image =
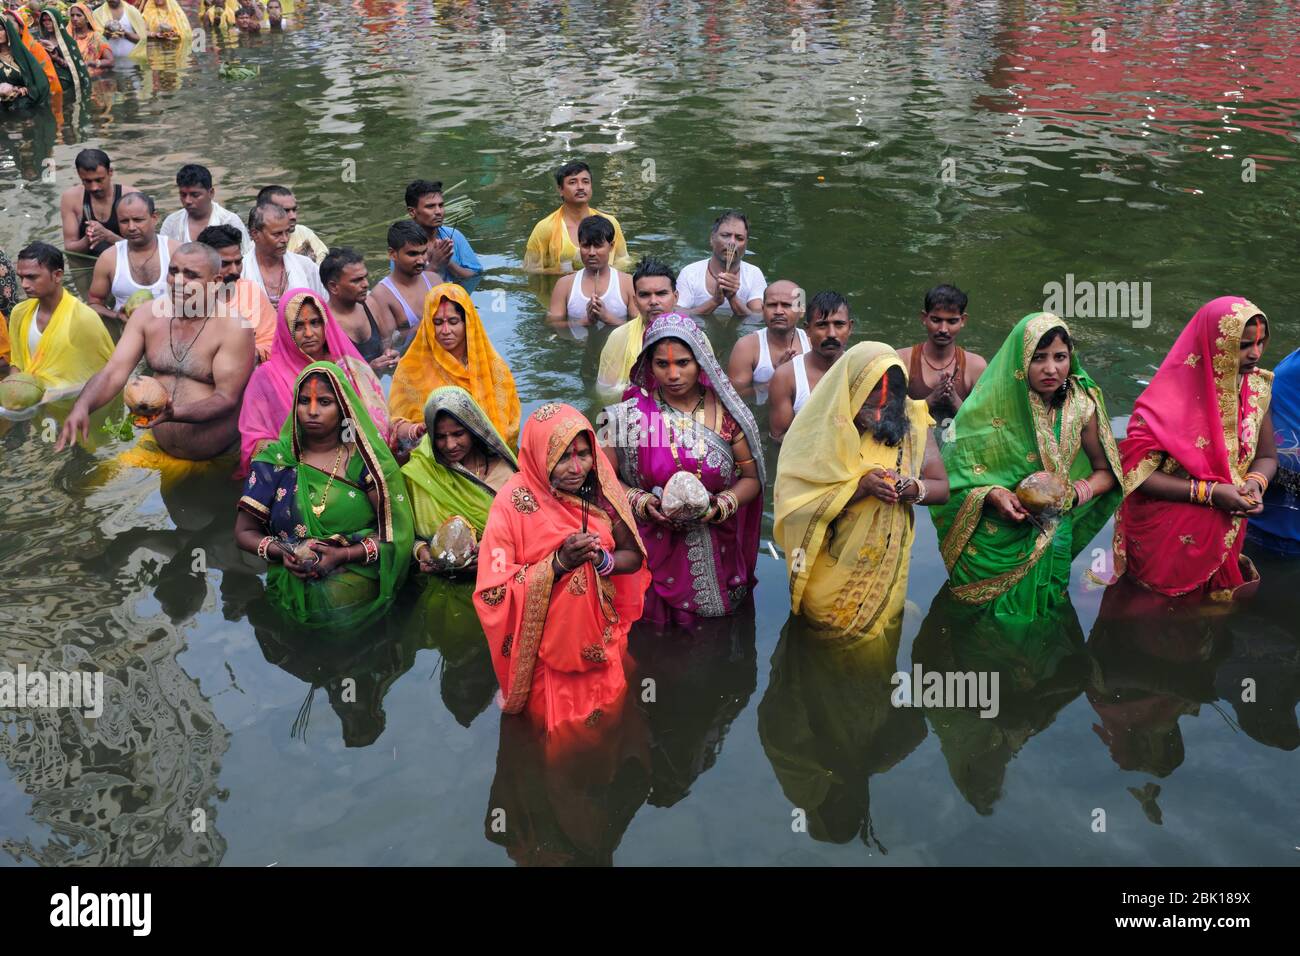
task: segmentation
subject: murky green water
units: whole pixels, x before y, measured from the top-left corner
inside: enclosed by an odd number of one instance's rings
[[[491,704],[495,683],[462,585],[410,590],[381,633],[343,647],[283,630],[266,615],[256,566],[232,546],[233,489],[219,482],[161,490],[156,474],[112,468],[120,443],[55,458],[39,427],[21,423],[0,433],[0,669],[90,666],[106,672],[111,700],[98,722],[62,711],[0,711],[0,834],[7,863],[360,864],[557,862],[682,863],[1294,863],[1300,658],[1294,621],[1300,566],[1266,562],[1260,598],[1226,616],[1140,628],[1095,623],[1101,594],[1076,585],[1073,612],[1018,645],[974,633],[935,598],[944,577],[931,524],[920,519],[903,634],[869,654],[815,650],[789,633],[783,564],[763,554],[755,609],[696,639],[632,634],[633,655],[658,686],[657,702],[633,710],[588,764],[545,776],[537,749]],[[479,206],[467,230],[490,271],[474,293],[495,342],[512,366],[527,410],[555,397],[597,405],[591,391],[599,339],[580,344],[549,331],[532,282],[517,269],[529,227],[556,204],[548,172],[567,154],[586,157],[598,174],[597,205],[619,215],[632,247],[681,265],[705,255],[708,225],[722,207],[749,213],[752,260],[768,275],[847,294],[863,337],[914,342],[922,293],[936,281],[953,280],[972,293],[967,346],[990,355],[1017,317],[1039,308],[1050,280],[1151,282],[1152,321],[1075,318],[1085,363],[1122,415],[1195,307],[1217,294],[1244,293],[1274,318],[1269,366],[1300,343],[1288,310],[1293,306],[1300,56],[1294,4],[1245,4],[399,3],[316,1],[302,30],[114,73],[58,122],[0,120],[0,245],[57,236],[57,201],[81,145],[107,148],[124,178],[176,206],[171,176],[184,161],[204,161],[219,179],[218,200],[243,212],[259,185],[284,181],[296,188],[306,225],[382,260],[384,229],[412,177],[460,181]],[[889,707],[889,675],[917,661],[1000,667],[1013,682],[999,718]],[[261,66],[261,79],[237,84],[217,77],[226,60]],[[723,352],[741,331],[714,321],[709,333]],[[1258,703],[1239,704],[1242,678],[1258,679]]]

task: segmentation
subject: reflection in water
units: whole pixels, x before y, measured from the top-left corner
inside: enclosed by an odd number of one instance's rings
[[[662,633],[645,624],[634,625],[629,636],[630,654],[637,665],[635,674],[629,672],[629,686],[641,688],[641,702],[652,732],[652,785],[649,804],[668,808],[686,797],[696,779],[714,765],[732,722],[743,711],[757,684],[754,603],[749,599],[730,618],[700,619],[689,633],[678,629]]]
[[[416,601],[409,623],[402,625],[405,629],[426,635],[440,654],[440,688],[442,701],[461,726],[466,727],[493,702],[498,685],[491,661],[489,648],[472,602],[474,583],[472,578],[454,581],[430,575]]]
[[[1026,623],[995,617],[979,608],[958,602],[944,586],[936,596],[914,644],[911,659],[925,671],[998,673],[998,715],[982,718],[978,709],[926,708],[926,715],[939,740],[951,777],[963,796],[981,815],[989,815],[1002,793],[1006,768],[1031,738],[1052,724],[1057,714],[1081,693],[1088,684],[1092,666],[1084,650],[1084,639],[1073,605],[1067,602],[1047,615]]]
[[[876,835],[870,812],[869,776],[886,772],[915,750],[927,733],[921,708],[892,706],[891,698],[903,620],[901,611],[879,631],[853,639],[829,641],[818,637],[802,618],[792,615],[773,654],[768,688],[758,708],[760,740],[789,802],[806,811],[810,836],[823,842],[846,843],[857,837],[865,846],[889,853]]]

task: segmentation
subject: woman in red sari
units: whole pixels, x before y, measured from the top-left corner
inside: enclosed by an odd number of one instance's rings
[[[598,451],[593,427],[580,412],[568,405],[549,403],[536,410],[523,427],[518,458],[520,469],[493,499],[481,545],[474,602],[486,635],[501,690],[501,704],[506,713],[526,712],[550,732],[575,719],[594,726],[617,701],[627,685],[624,670],[628,629],[641,613],[648,580],[644,550],[624,493],[605,456]]]
[[[1226,296],[1213,299],[1196,313],[1135,405],[1125,440],[1120,442],[1125,500],[1116,519],[1114,547],[1117,574],[1127,573],[1150,590],[1170,597],[1196,593],[1218,600],[1231,600],[1241,587],[1259,581],[1253,563],[1241,553],[1248,516],[1262,512],[1262,496],[1276,470],[1276,449],[1268,411],[1273,373],[1257,368],[1268,339],[1268,320],[1257,306],[1240,297]]]

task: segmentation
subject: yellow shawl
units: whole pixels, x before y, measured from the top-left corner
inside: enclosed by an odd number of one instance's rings
[[[784,551],[790,573],[792,611],[806,615],[815,625],[840,633],[865,634],[882,625],[904,599],[914,526],[911,505],[889,505],[872,496],[849,504],[861,477],[875,468],[898,469],[903,476],[920,474],[928,428],[933,424],[924,401],[906,400],[911,429],[902,446],[902,464],[899,468],[899,448],[886,446],[869,433],[859,434],[853,419],[888,368],[896,367],[907,374],[892,345],[865,341],[848,350],[820,380],[783,440],[776,478],[774,538]]]
[[[399,362],[394,374],[389,399],[390,419],[421,423],[426,400],[434,389],[445,386],[457,386],[466,390],[492,422],[511,450],[516,450],[520,427],[521,407],[510,369],[491,344],[475,307],[465,289],[457,283],[443,283],[430,290],[426,296],[422,320],[410,346]],[[435,340],[433,317],[444,298],[458,303],[466,314],[467,366],[463,365]]]
[[[573,271],[581,270],[583,266],[578,248],[573,244],[565,224],[563,214],[565,207],[561,207],[537,223],[528,240],[524,261],[524,268],[529,271],[542,272],[564,272],[562,263],[568,260]],[[610,261],[610,267],[625,271],[631,263],[621,226],[613,215],[591,209],[589,214],[602,216],[610,221],[614,229],[614,246]]]
[[[159,8],[154,0],[147,0],[141,12],[145,23],[149,32],[155,32],[160,26],[169,25],[175,30],[179,37],[179,42],[189,46],[192,36],[192,29],[187,16],[177,0],[168,0],[164,8]]]
[[[65,291],[40,339],[35,356],[28,351],[28,335],[39,304],[36,299],[29,299],[14,307],[9,323],[11,364],[22,371],[35,376],[48,390],[82,385],[106,364],[113,351],[113,342],[99,316],[88,306],[71,294]]]
[[[148,27],[142,13],[127,0],[123,0],[122,7],[125,13],[125,18],[139,39],[128,56],[133,59],[146,57]],[[93,12],[102,32],[103,25],[113,19],[113,11],[106,1]]]

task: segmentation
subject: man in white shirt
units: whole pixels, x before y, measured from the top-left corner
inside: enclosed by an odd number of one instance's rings
[[[260,205],[269,202],[278,206],[284,210],[290,219],[290,242],[289,251],[301,255],[318,264],[328,255],[328,246],[311,229],[299,223],[298,218],[299,205],[294,194],[289,188],[277,184],[261,188],[257,196],[256,203]]]
[[[186,164],[180,168],[176,176],[179,198],[183,208],[167,216],[159,233],[179,244],[198,240],[200,233],[209,226],[232,226],[241,233],[241,250],[247,255],[252,245],[244,225],[238,216],[215,202],[215,190],[210,172],[206,167],[196,164]]]
[[[766,280],[761,270],[743,261],[748,241],[748,222],[744,214],[736,210],[726,210],[716,219],[711,231],[712,256],[684,267],[677,279],[679,307],[699,316],[730,313],[737,318],[761,312]]]
[[[302,287],[312,289],[324,303],[328,298],[320,278],[318,266],[311,260],[288,250],[291,226],[288,214],[274,202],[255,205],[249,216],[248,226],[253,248],[244,256],[242,276],[258,284],[276,308],[287,290]]]

